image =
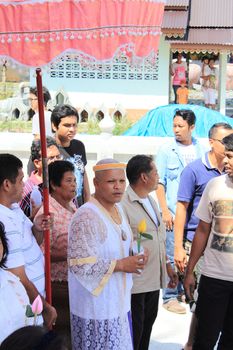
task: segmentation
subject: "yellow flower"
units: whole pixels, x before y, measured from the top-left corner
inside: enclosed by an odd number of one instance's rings
[[[141,233],[147,232],[146,231],[147,227],[146,222],[145,218],[144,220],[143,218],[139,223],[137,229],[138,227],[138,232]]]

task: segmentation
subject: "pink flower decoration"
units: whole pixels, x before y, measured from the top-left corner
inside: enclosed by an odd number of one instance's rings
[[[39,294],[33,302],[31,306],[32,312],[35,314],[33,315],[38,315],[42,313],[43,309],[43,305],[42,300]]]

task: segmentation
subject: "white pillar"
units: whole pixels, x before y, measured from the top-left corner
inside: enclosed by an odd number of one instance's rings
[[[227,53],[225,52],[219,54],[219,78],[218,93],[219,109],[221,114],[225,115],[226,109],[226,82],[227,64]]]
[[[101,130],[100,141],[99,147],[97,153],[97,160],[103,159],[106,158],[113,158],[112,137],[112,132],[115,126],[115,122],[114,121],[110,116],[108,110],[104,107],[102,110],[104,114],[104,118],[99,122],[99,126]]]
[[[171,75],[171,69],[172,61],[173,53],[171,49],[170,48],[169,54],[170,52],[169,59],[169,68],[168,66],[169,74],[169,84],[168,95],[169,93],[168,98],[168,104],[172,103],[171,102],[171,97],[173,93],[172,84],[172,79],[173,79]]]

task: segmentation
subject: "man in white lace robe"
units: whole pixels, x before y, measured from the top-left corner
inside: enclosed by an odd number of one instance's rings
[[[130,298],[132,283],[131,272],[138,273],[143,269],[147,259],[146,255],[129,256],[132,234],[122,210],[116,203],[120,202],[125,189],[125,165],[112,159],[106,159],[99,162],[93,169],[95,173],[94,183],[95,193],[91,200],[78,209],[71,222],[69,233],[68,255],[69,271],[69,286],[71,321],[72,339],[73,350],[133,350],[132,342],[130,308]]]

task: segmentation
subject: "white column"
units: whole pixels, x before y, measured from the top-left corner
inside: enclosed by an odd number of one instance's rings
[[[225,115],[226,105],[226,81],[227,63],[227,53],[225,52],[219,54],[219,78],[218,93],[219,109],[221,114]]]
[[[169,58],[169,68],[168,66],[169,74],[169,87],[168,91],[169,89],[168,94],[169,94],[168,97],[168,104],[172,103],[171,102],[171,97],[173,93],[172,84],[172,79],[173,79],[171,75],[171,69],[172,61],[173,53],[171,47],[169,53],[170,53]]]

